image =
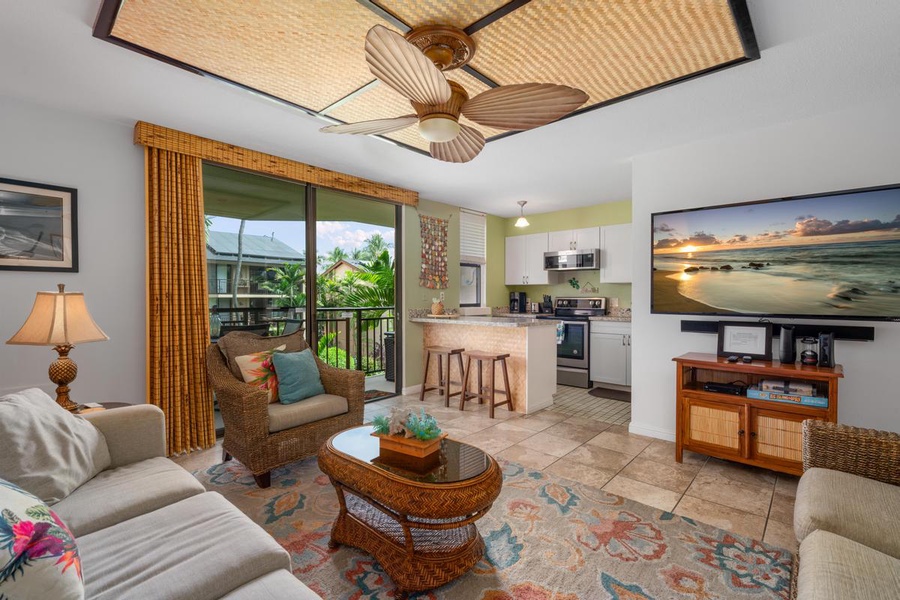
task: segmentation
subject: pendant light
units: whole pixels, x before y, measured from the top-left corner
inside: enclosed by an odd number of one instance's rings
[[[528,227],[530,222],[525,218],[524,213],[524,207],[527,201],[518,201],[518,205],[520,206],[520,216],[515,223],[515,227],[521,228]]]

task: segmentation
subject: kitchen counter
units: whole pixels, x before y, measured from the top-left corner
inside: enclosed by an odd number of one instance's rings
[[[592,321],[618,322],[624,322],[631,323],[631,316],[610,316],[608,315],[606,316],[590,317],[589,320]]]
[[[509,355],[506,359],[514,412],[526,414],[532,413],[552,405],[557,382],[556,337],[556,326],[559,321],[515,317],[461,316],[457,318],[416,317],[409,319],[410,327],[423,327],[422,336],[424,346],[442,346]],[[432,359],[428,377],[429,382],[437,381],[437,361]],[[459,377],[454,364],[451,377],[453,392],[459,389]],[[477,373],[470,373],[469,391],[475,392],[478,379]],[[503,377],[498,363],[494,380],[502,391]],[[486,385],[491,379],[487,372],[488,361],[481,379]],[[455,404],[450,406],[458,406],[459,397],[454,397]]]
[[[504,317],[488,316],[461,316],[457,318],[445,318],[427,317],[411,318],[409,322],[416,323],[429,323],[451,325],[484,326],[493,327],[509,327],[513,328],[532,327],[542,327],[555,326],[556,322],[552,320],[540,320],[536,319],[531,315],[523,314],[521,315]]]

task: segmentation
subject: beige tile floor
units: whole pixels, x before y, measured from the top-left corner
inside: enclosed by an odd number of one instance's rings
[[[587,391],[559,386],[569,404],[565,413],[551,408],[526,416],[498,408],[494,419],[489,419],[485,405],[469,404],[464,412],[457,411],[456,404],[444,408],[443,399],[433,393],[426,395],[425,408],[438,419],[442,429],[454,437],[481,448],[496,456],[592,486],[658,508],[795,551],[797,546],[792,529],[793,506],[798,478],[685,452],[683,463],[674,462],[674,443],[631,434],[626,423],[621,423],[622,409],[570,416],[573,395],[582,394],[581,403],[596,404],[602,400],[587,395]],[[417,396],[400,396],[365,405],[365,421],[388,414],[392,406],[420,407]],[[212,449],[176,459],[191,471],[219,463],[221,450],[218,446]],[[630,404],[617,402],[625,412],[630,414]]]

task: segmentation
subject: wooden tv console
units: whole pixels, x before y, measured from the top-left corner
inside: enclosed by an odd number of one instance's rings
[[[676,389],[677,404],[676,461],[681,463],[684,449],[711,456],[797,475],[802,474],[802,420],[817,419],[836,422],[838,403],[838,380],[844,376],[841,364],[831,368],[755,360],[751,363],[728,363],[724,357],[701,353],[688,353],[673,359],[677,366]],[[818,396],[828,397],[828,407],[817,407],[788,402],[762,400],[703,390],[706,382],[729,383],[738,381],[754,386],[764,379],[814,383],[818,390]]]

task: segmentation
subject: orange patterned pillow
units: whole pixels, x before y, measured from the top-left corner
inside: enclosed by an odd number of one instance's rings
[[[235,357],[235,361],[245,382],[267,391],[268,403],[274,403],[278,401],[278,382],[272,359],[273,354],[287,349],[285,344],[273,349],[251,354]]]

